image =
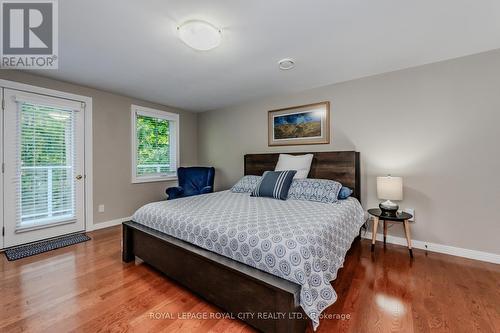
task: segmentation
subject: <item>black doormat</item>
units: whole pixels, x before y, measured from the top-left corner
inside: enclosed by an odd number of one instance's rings
[[[46,252],[60,248],[72,245],[90,240],[91,238],[84,233],[74,234],[62,237],[29,244],[16,247],[5,250],[5,254],[8,260],[12,261],[31,256]]]

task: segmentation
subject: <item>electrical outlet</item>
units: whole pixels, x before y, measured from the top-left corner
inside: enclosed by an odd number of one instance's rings
[[[413,208],[407,208],[403,209],[403,211],[412,215],[413,217],[408,221],[415,222],[415,209]]]
[[[99,204],[101,205],[98,205],[98,211],[99,213],[103,213],[105,210],[105,206],[103,204]]]

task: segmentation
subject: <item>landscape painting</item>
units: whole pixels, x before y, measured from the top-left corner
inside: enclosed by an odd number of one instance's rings
[[[302,113],[298,113],[274,117],[274,139],[287,139],[294,138],[317,137],[321,137],[321,113],[317,112],[306,112]]]
[[[269,111],[269,145],[292,145],[329,143],[329,102],[323,102],[314,104],[306,105],[283,109]]]

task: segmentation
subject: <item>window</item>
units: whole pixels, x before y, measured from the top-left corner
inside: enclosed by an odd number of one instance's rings
[[[132,117],[132,182],[135,183],[171,180],[176,179],[176,173],[178,164],[179,148],[178,142],[179,134],[179,118],[178,114],[132,105],[131,111]]]
[[[74,138],[74,111],[23,102],[19,104],[20,116],[18,128],[20,132],[20,166],[21,214],[20,225],[46,222],[63,218],[72,218],[75,213],[73,180],[75,175],[73,170],[74,158],[73,146]]]

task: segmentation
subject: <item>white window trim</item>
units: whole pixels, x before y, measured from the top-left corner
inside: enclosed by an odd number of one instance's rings
[[[176,169],[179,165],[180,153],[180,140],[179,142],[180,134],[180,123],[178,114],[146,107],[135,105],[131,105],[131,156],[132,168],[131,180],[133,184],[140,183],[168,181],[173,181],[177,180],[177,175],[161,176],[163,175],[145,176],[137,177],[137,167],[136,163],[137,159],[137,145],[136,114],[174,121],[176,125],[175,135],[176,149]]]

